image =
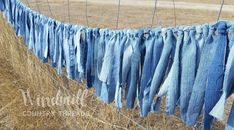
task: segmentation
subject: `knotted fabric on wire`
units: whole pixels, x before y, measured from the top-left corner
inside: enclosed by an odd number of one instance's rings
[[[161,98],[166,95],[166,115],[174,115],[176,107],[180,107],[181,120],[191,127],[195,126],[199,115],[203,113],[203,128],[207,130],[211,129],[213,118],[223,119],[226,100],[234,91],[234,23],[229,21],[219,21],[215,23],[196,26],[179,26],[175,28],[150,28],[117,30],[93,28],[83,26],[64,23],[40,14],[26,6],[20,0],[0,0],[0,8],[8,22],[12,25],[17,35],[24,37],[26,47],[45,63],[50,62],[52,67],[57,69],[58,75],[62,75],[62,68],[65,67],[68,79],[80,81],[87,80],[87,88],[95,87],[96,95],[105,102],[108,103],[115,101],[115,105],[118,109],[123,107],[123,100],[126,100],[126,107],[131,108],[138,106],[142,117],[147,116],[149,112],[160,112]],[[232,107],[226,129],[229,130],[234,129],[234,107]]]

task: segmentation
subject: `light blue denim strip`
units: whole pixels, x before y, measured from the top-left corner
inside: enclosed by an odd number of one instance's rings
[[[145,30],[146,33],[149,33],[143,37],[145,37],[144,43],[148,43],[144,45],[146,49],[144,61],[142,69],[141,79],[139,91],[138,97],[138,101],[139,103],[141,116],[146,116],[149,111],[150,110],[145,110],[143,107],[143,103],[147,103],[148,100],[147,101],[143,101],[144,98],[146,98],[148,99],[149,95],[150,86],[149,86],[151,82],[153,74],[152,69],[153,50],[153,49],[155,41],[154,32],[153,32],[149,30]],[[145,91],[147,91],[146,95],[145,92]]]
[[[0,11],[4,11],[5,9],[5,0],[0,0]]]
[[[161,81],[164,75],[164,72],[163,72],[166,68],[166,66],[163,66],[162,63],[163,62],[161,58],[161,57],[164,58],[162,53],[164,44],[163,43],[163,38],[161,34],[161,29],[157,29],[156,31],[155,29],[155,35],[154,33],[155,40],[153,44],[153,51],[151,55],[152,55],[151,68],[147,68],[150,73],[150,77],[149,82],[148,82],[144,92],[142,104],[142,116],[147,116],[148,112],[150,111],[154,112],[155,111],[159,111],[154,109],[155,108],[154,104],[155,105],[153,100],[155,95],[158,90],[157,89],[161,83]],[[160,103],[159,101],[158,103]]]
[[[189,103],[190,96],[192,92],[192,89],[194,82],[196,74],[197,66],[197,57],[199,45],[197,40],[195,38],[195,28],[193,27],[184,31],[184,43],[182,48],[181,65],[181,76],[180,95],[180,109],[181,119],[184,121],[182,122],[186,122],[186,118],[187,110]],[[202,46],[201,44],[200,46]],[[200,37],[201,39],[201,36]]]
[[[141,57],[143,54],[144,47],[143,36],[143,30],[139,30],[139,31],[133,34],[132,43],[133,41],[133,52],[131,58],[131,67],[130,74],[131,80],[129,86],[128,91],[126,91],[126,106],[133,109],[137,93],[139,80],[140,71],[140,67]]]
[[[171,115],[174,114],[177,102],[178,102],[179,96],[180,85],[181,65],[180,67],[181,61],[181,49],[183,45],[183,42],[184,34],[183,30],[179,29],[178,30],[177,34],[178,34],[176,45],[174,60],[170,71],[172,71],[171,74],[171,79],[169,84],[168,93],[167,91],[166,108],[166,113],[167,115]]]
[[[216,37],[214,33],[215,33],[215,26],[211,26],[209,32],[209,34],[203,47],[201,54],[200,62],[199,63],[195,80],[193,87],[192,93],[190,99],[187,113],[187,117],[186,124],[192,127],[193,126],[196,124],[197,120],[198,117],[202,109],[204,103],[205,89],[207,81],[207,77],[208,67],[210,66],[214,53],[214,47],[216,44]]]

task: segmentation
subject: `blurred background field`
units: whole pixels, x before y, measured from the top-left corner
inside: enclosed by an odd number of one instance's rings
[[[43,130],[56,129],[66,129],[81,130],[85,129],[89,130],[94,129],[129,129],[134,130],[139,129],[168,130],[190,130],[180,120],[178,111],[174,117],[168,117],[164,115],[165,104],[162,104],[162,113],[152,113],[146,118],[140,118],[137,106],[132,110],[124,108],[117,112],[113,104],[107,105],[94,96],[95,89],[91,89],[86,100],[86,106],[74,105],[68,106],[40,108],[32,106],[25,106],[19,89],[30,90],[32,96],[40,95],[50,97],[55,95],[59,89],[65,95],[76,94],[79,89],[85,90],[85,83],[78,83],[67,79],[65,75],[58,77],[56,70],[51,68],[49,64],[44,64],[40,61],[25,47],[23,39],[16,36],[13,30],[3,17],[0,13],[0,85],[1,89],[0,94],[0,129],[39,129]],[[92,0],[88,0],[86,8],[86,1],[82,0],[70,0],[70,22],[92,27],[111,28],[116,28],[117,8],[118,0],[109,0],[111,4],[101,4]],[[195,3],[201,4],[219,4],[220,0],[180,0],[175,0],[176,11],[172,8],[157,8],[153,27],[163,26],[164,27],[173,27],[177,25],[197,25],[216,21],[218,15],[218,11],[210,10],[188,9],[179,8],[176,2],[193,2],[187,5]],[[120,11],[119,28],[138,28],[151,26],[154,5],[148,5],[147,0],[144,6],[136,6],[126,5],[120,7]],[[36,10],[43,14],[65,22],[69,22],[68,4],[66,0],[23,0],[24,3],[34,10]],[[64,117],[57,114],[51,117],[24,117],[22,114],[23,111],[62,111],[78,111],[84,114],[73,117]],[[234,9],[233,12],[222,12],[221,19],[230,20],[234,19]],[[224,121],[214,123],[214,130],[220,130],[224,129]],[[224,4],[233,6],[234,2],[233,0],[227,0]],[[230,108],[232,98],[229,99],[226,114]],[[201,118],[198,123],[197,129],[201,129]],[[173,5],[173,1],[168,2]],[[87,18],[86,15],[86,9],[87,9]]]

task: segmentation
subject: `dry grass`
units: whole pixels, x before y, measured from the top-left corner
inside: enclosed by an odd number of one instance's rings
[[[74,23],[78,23],[82,25],[87,25],[94,27],[107,28],[105,27],[112,28],[116,28],[117,6],[118,1],[116,0],[116,5],[107,5],[88,3],[88,25],[86,20],[86,13],[85,2],[73,1],[70,5],[70,10],[71,20],[70,22]],[[151,25],[153,12],[153,8],[140,7],[121,6],[120,11],[119,28],[135,28],[148,27]],[[176,12],[176,19],[177,25],[186,25],[203,24],[209,22],[213,22],[217,20],[218,12],[211,11],[207,10],[191,10],[178,9]],[[56,0],[50,0],[50,4],[52,12],[50,12],[46,0],[37,0],[39,3],[39,9],[41,13],[59,20],[62,21],[69,22],[67,3],[66,1]],[[174,18],[174,13],[173,9],[158,8],[156,13],[156,17],[153,25],[154,27],[159,26],[167,27],[174,26],[175,16]],[[230,20],[234,19],[234,13],[227,13],[223,12],[220,19]],[[30,2],[29,7],[35,10],[39,10],[36,5],[35,2]],[[26,0],[24,0],[26,4]]]
[[[51,108],[43,108],[32,106],[25,106],[19,89],[30,89],[31,95],[33,97],[37,95],[51,97],[51,95],[55,95],[59,89],[66,95],[76,94],[79,89],[85,90],[85,83],[78,83],[74,81],[67,80],[65,76],[60,77],[56,74],[56,70],[38,60],[33,54],[29,52],[25,46],[22,38],[17,38],[17,37],[12,29],[5,21],[0,13],[0,85],[1,89],[0,94],[0,129],[49,129],[85,129],[89,130],[94,129],[142,129],[140,125],[145,128],[159,130],[180,130],[189,129],[178,119],[174,117],[166,117],[163,113],[151,114],[146,118],[140,118],[137,106],[132,110],[124,108],[118,112],[116,111],[113,104],[109,105],[105,104],[93,95],[94,91],[93,89],[89,90],[89,95],[86,99],[86,106],[77,105],[67,106],[59,106]],[[122,10],[126,13],[122,13],[121,20],[126,22],[121,23],[121,27],[127,27],[132,28],[140,26],[146,26],[150,20],[145,19],[151,15],[151,9],[137,8],[133,9],[128,7],[122,7]],[[90,16],[90,26],[110,27],[114,27],[114,18],[110,18],[111,14],[116,11],[114,7],[105,7],[101,5],[90,5],[90,15],[106,16],[109,19],[104,19],[100,20],[101,18]],[[187,24],[203,22],[206,18],[208,22],[215,17],[213,12],[209,12],[209,17],[204,18],[201,14],[208,12],[196,12],[188,10],[177,10],[183,13],[178,15],[178,24],[185,22]],[[23,111],[75,111],[82,114],[72,117],[66,117],[55,114],[54,116],[44,117],[25,117],[22,115]],[[167,19],[172,19],[171,10],[160,9],[157,14],[162,17],[162,21],[170,21]],[[61,5],[54,3],[53,11],[56,16],[55,18],[62,19],[62,16],[58,17],[61,12]],[[216,130],[224,129],[224,125],[220,122],[216,122],[214,128]],[[85,23],[84,17],[77,19],[73,17],[72,21],[75,22]],[[75,10],[75,3],[72,11],[72,15],[79,14]],[[42,13],[49,14],[49,13],[45,5]],[[228,14],[223,17],[231,18],[234,17],[230,14]],[[188,21],[181,18],[187,15]],[[162,16],[163,13],[168,13],[168,16]],[[166,26],[170,25],[166,23],[161,23]],[[196,15],[197,17],[190,18],[190,17]],[[164,106],[161,107],[164,111]],[[80,5],[85,3],[79,3]],[[81,9],[84,9],[82,5]],[[127,22],[131,22],[128,25]]]
[[[175,2],[181,1],[182,2],[192,2],[201,3],[216,4],[221,4],[221,0],[175,0]],[[233,5],[234,3],[234,1],[232,0],[225,0],[224,3],[224,4],[229,5]],[[159,0],[162,1],[171,1],[169,0]]]

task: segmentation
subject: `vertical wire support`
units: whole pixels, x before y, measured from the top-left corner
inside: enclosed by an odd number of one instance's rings
[[[40,14],[41,12],[38,4],[38,0],[35,0],[37,9]]]
[[[65,22],[66,18],[66,13],[65,15],[66,12],[64,10],[62,17],[61,15],[62,21],[63,22]],[[64,6],[65,8],[66,2],[65,0],[64,0],[62,2],[63,7]]]
[[[29,1],[27,0],[26,1],[26,2],[28,6],[29,8],[30,6]]]
[[[68,8],[67,7],[68,11],[68,15],[69,19],[68,19],[70,24],[71,20],[70,15],[70,0],[67,0]]]
[[[50,0],[47,0],[47,3],[51,16],[54,17],[52,12],[51,7],[49,1]]]
[[[176,13],[176,9],[175,0],[173,0],[173,5],[174,17],[174,27],[178,26],[177,25],[177,20]]]
[[[86,5],[85,9],[86,21],[87,26],[89,26],[88,15],[88,0],[86,0],[86,2],[85,7]]]
[[[221,14],[224,3],[224,0],[221,0],[221,5],[218,15],[217,21],[219,21]]]
[[[118,3],[118,9],[116,23],[116,29],[118,29],[119,23],[120,10],[120,6],[121,0],[119,0]]]
[[[152,18],[151,29],[153,26],[155,17],[157,6],[157,0],[155,0],[155,2],[153,14]]]

